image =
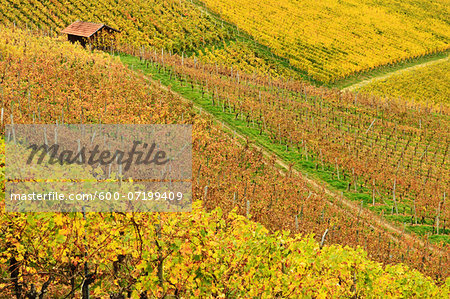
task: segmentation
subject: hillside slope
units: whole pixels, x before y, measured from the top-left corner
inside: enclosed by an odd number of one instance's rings
[[[446,0],[408,1],[391,0],[376,1],[370,0],[358,1],[354,0],[338,1],[334,0],[320,1],[274,0],[262,1],[240,0],[204,0],[205,5],[225,19],[237,25],[240,30],[247,32],[261,43],[268,46],[278,55],[288,59],[293,66],[308,73],[308,75],[321,82],[330,83],[354,74],[375,68],[382,65],[394,63],[409,58],[449,49],[450,33],[448,4]]]
[[[209,13],[206,9],[189,0],[140,0],[131,2],[126,0],[105,0],[95,1],[81,0],[77,1],[49,0],[45,1],[31,0],[20,1],[0,0],[0,23],[13,25],[14,24],[24,29],[35,30],[43,30],[45,35],[54,35],[76,20],[103,23],[120,30],[115,43],[115,48],[128,47],[141,47],[169,51],[190,56],[197,55],[200,60],[209,61],[213,59],[218,63],[233,65],[236,69],[263,74],[269,74],[276,77],[281,75],[299,78],[299,74],[292,70],[288,62],[274,55],[269,50],[255,42],[250,36],[241,33],[231,24],[225,22]]]
[[[33,214],[5,213],[1,202],[0,259],[0,289],[3,294],[28,293],[33,283],[39,291],[46,281],[50,281],[49,292],[56,297],[63,297],[78,291],[84,278],[84,261],[96,276],[91,288],[93,294],[105,296],[130,291],[135,297],[147,295],[161,297],[166,295],[207,296],[227,295],[234,298],[245,294],[272,296],[287,296],[294,294],[333,296],[391,296],[396,295],[426,297],[430,295],[445,298],[448,294],[448,282],[440,288],[425,275],[401,265],[382,267],[379,263],[371,262],[363,251],[335,246],[321,248],[313,239],[281,233],[270,233],[260,225],[235,215],[233,209],[257,221],[274,231],[289,229],[293,232],[316,233],[317,240],[333,221],[338,229],[332,229],[327,244],[339,243],[368,248],[370,257],[390,257],[386,264],[402,259],[427,273],[446,278],[445,269],[437,269],[437,256],[425,248],[404,256],[410,247],[403,243],[392,245],[389,234],[371,231],[370,226],[329,205],[320,192],[310,196],[310,191],[304,181],[280,174],[262,154],[238,143],[207,118],[195,114],[192,107],[135,72],[129,70],[116,60],[100,52],[90,53],[76,46],[46,37],[34,37],[23,31],[1,28],[0,41],[4,121],[13,119],[15,123],[62,123],[193,123],[194,163],[193,196],[196,203],[192,214],[129,214],[91,213],[84,221],[81,214]],[[301,208],[301,221],[296,224],[295,217]],[[158,274],[162,264],[165,272]]]
[[[164,1],[158,0],[142,0],[130,2],[125,0],[75,1],[49,0],[45,1],[29,0],[24,1],[0,0],[0,21],[34,29],[39,28],[57,32],[77,19],[87,21],[105,23],[122,31],[119,40],[121,44],[128,44],[137,47],[155,48],[191,56],[195,54],[203,61],[227,65],[243,71],[266,75],[302,78],[314,83],[332,85],[344,79],[384,66],[449,49],[449,26],[447,21],[449,13],[444,0],[423,2],[379,1],[366,0],[362,2],[328,0],[320,4],[290,0],[279,2],[271,0],[259,3],[245,0],[231,1],[205,0],[206,8],[199,1],[177,0]]]
[[[138,68],[151,75],[203,108],[235,130],[276,154],[290,165],[327,183],[347,197],[385,217],[401,225],[400,231],[407,229],[424,235],[433,234],[426,239],[448,242],[449,232],[445,223],[450,211],[444,195],[449,178],[447,164],[448,148],[448,134],[446,130],[448,109],[443,109],[441,115],[423,105],[408,106],[399,101],[386,101],[382,98],[369,97],[317,88],[296,82],[286,81],[275,81],[265,78],[250,76],[212,65],[202,65],[191,60],[169,55],[156,57],[147,52],[140,57],[122,56],[123,61],[129,64],[133,69]],[[438,233],[437,215],[440,215],[441,225]]]

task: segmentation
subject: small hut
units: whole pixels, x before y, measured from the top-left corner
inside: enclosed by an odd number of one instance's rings
[[[86,22],[80,21],[76,21],[67,27],[63,30],[61,32],[68,35],[68,40],[73,43],[78,42],[84,47],[88,44],[94,45],[98,48],[99,40],[104,39],[105,35],[111,35],[116,32],[120,32],[120,31],[109,26],[104,24],[98,23]]]

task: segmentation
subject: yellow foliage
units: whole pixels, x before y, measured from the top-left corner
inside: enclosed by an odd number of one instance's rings
[[[450,104],[450,60],[448,59],[422,67],[417,68],[395,74],[384,79],[376,80],[358,90],[363,92],[381,96],[388,96],[394,98],[401,98],[407,100],[415,100],[421,102],[425,102],[438,104],[442,103],[446,104]]]
[[[292,65],[307,72],[311,77],[323,82],[331,82],[359,72],[372,69],[378,66],[396,62],[409,58],[444,50],[449,48],[448,2],[444,0],[428,0],[419,2],[391,0],[374,1],[370,0],[348,0],[344,1],[332,0],[317,1],[313,0],[268,0],[264,1],[244,0],[204,0],[206,4],[224,18],[250,34],[263,44],[269,47],[278,55],[289,59]]]

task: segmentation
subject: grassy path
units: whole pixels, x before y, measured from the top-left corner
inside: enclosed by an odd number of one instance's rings
[[[371,70],[363,71],[361,73],[353,75],[341,80],[331,84],[325,84],[325,86],[332,88],[336,88],[342,90],[361,82],[396,72],[397,71],[412,67],[417,65],[421,65],[430,62],[438,60],[443,59],[449,56],[450,50],[445,51],[432,54],[417,58],[412,58],[409,60],[377,67]]]
[[[400,74],[406,72],[412,71],[416,69],[431,65],[442,62],[448,60],[450,56],[447,56],[447,57],[436,60],[434,60],[426,62],[412,66],[401,69],[385,74],[373,77],[373,78],[365,80],[342,89],[344,91],[349,90],[347,91],[352,91],[358,89],[371,83],[375,81],[382,80],[390,77],[394,75]]]

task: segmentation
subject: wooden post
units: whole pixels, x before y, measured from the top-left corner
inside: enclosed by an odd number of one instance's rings
[[[446,196],[446,193],[444,192],[443,198],[442,202],[439,202],[437,215],[436,218],[436,233],[438,236],[439,232],[439,224],[440,218],[441,204],[444,205]]]
[[[13,114],[11,114],[11,127],[13,138],[13,139],[14,144],[18,144],[16,142],[16,137],[14,125]]]
[[[417,218],[416,203],[416,198],[414,198],[414,207],[413,205],[414,209],[414,215],[415,223],[417,226]]]
[[[374,119],[371,124],[366,131],[365,133],[366,135],[371,128],[376,120],[377,119]]]
[[[306,141],[304,147],[306,159],[308,162],[308,153],[306,143]]]
[[[337,172],[337,176],[338,180],[340,179],[339,172],[338,163],[337,162],[337,158],[335,158],[336,168]]]
[[[54,131],[54,144],[57,144],[58,142],[58,133],[57,128],[59,127],[55,126]]]
[[[328,232],[328,229],[326,229],[321,239],[320,248],[321,249],[322,249],[325,241],[326,236]]]
[[[375,204],[375,183],[373,179],[372,197],[373,207]]]
[[[246,216],[249,220],[250,212],[250,202],[248,199],[246,202]]]
[[[85,278],[84,279],[81,287],[82,291],[82,299],[89,299],[89,285],[91,281],[90,282],[89,275],[88,264],[87,259],[84,264],[84,274]],[[82,209],[83,218],[86,222],[86,213],[85,206],[83,206]],[[84,257],[87,258],[87,245],[85,245],[85,250]],[[86,235],[84,235],[84,240],[86,243]],[[85,234],[87,233],[85,227]]]
[[[320,153],[321,163],[322,171],[324,171],[324,164],[322,151],[320,148]],[[338,180],[339,178],[339,173],[338,175]]]
[[[157,240],[156,239],[156,243],[158,250],[158,266],[157,271],[158,281],[160,286],[164,291],[163,278],[164,278],[163,271],[163,266],[164,258],[162,252],[162,248],[160,244],[160,242],[162,238],[161,234],[162,230],[161,215],[162,214],[158,213],[158,222],[160,223],[157,223],[155,228]]]
[[[206,201],[207,197],[208,190],[208,186],[205,186],[204,191],[204,199],[202,200]]]
[[[398,209],[396,199],[396,192],[395,194],[396,188],[396,179],[394,179],[393,195],[393,199],[395,207],[396,213],[397,215],[398,213]]]
[[[47,132],[45,126],[44,128],[44,144],[47,145],[48,145]],[[80,162],[82,162],[81,159],[81,154],[80,157]],[[79,151],[80,153],[80,148]]]

